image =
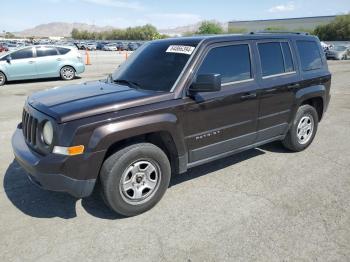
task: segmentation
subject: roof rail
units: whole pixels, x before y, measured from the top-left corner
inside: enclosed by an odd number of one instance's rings
[[[309,33],[307,32],[301,32],[285,31],[258,31],[254,32],[250,32],[250,34],[290,34],[305,35],[309,35]]]

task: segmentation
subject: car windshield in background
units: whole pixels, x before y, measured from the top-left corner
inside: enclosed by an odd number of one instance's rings
[[[336,51],[345,51],[346,49],[346,47],[344,46],[335,46],[334,49]]]
[[[197,43],[190,43],[172,44],[166,41],[164,42],[160,41],[146,44],[141,47],[117,70],[113,73],[113,79],[115,82],[136,83],[139,88],[147,90],[169,92],[173,86],[197,46]]]

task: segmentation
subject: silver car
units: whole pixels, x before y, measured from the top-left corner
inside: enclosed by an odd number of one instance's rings
[[[350,58],[350,47],[338,45],[339,46],[334,46],[334,47],[326,51],[326,55],[327,59],[344,60],[346,60]]]
[[[44,78],[56,77],[60,77],[64,80],[72,80],[78,74],[85,72],[85,66],[81,54],[74,48],[63,46],[32,46],[30,47],[26,47],[0,55],[0,86],[5,84],[7,81],[20,80]]]

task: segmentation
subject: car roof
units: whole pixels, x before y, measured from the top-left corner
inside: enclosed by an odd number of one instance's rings
[[[203,41],[208,43],[213,42],[237,41],[251,40],[268,39],[294,39],[317,40],[319,39],[315,36],[302,33],[273,33],[257,32],[259,33],[240,34],[236,34],[214,35],[198,35],[187,37],[169,38],[155,41],[159,41],[164,42],[169,42],[169,44],[198,44]]]

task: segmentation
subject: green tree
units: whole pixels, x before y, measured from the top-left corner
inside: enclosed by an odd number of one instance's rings
[[[219,23],[211,21],[203,21],[200,26],[197,32],[195,33],[200,34],[220,34],[224,33],[224,31],[222,27]]]
[[[8,39],[15,38],[17,37],[12,33],[10,32],[6,32],[4,36],[4,37]]]
[[[246,33],[247,31],[247,29],[238,27],[230,26],[229,27],[227,33],[231,34],[235,34]]]
[[[335,20],[328,24],[324,25],[317,26],[315,30],[314,29],[314,34],[318,36],[321,40],[328,41],[346,41],[350,40],[350,14],[346,14],[348,15],[337,16]]]

